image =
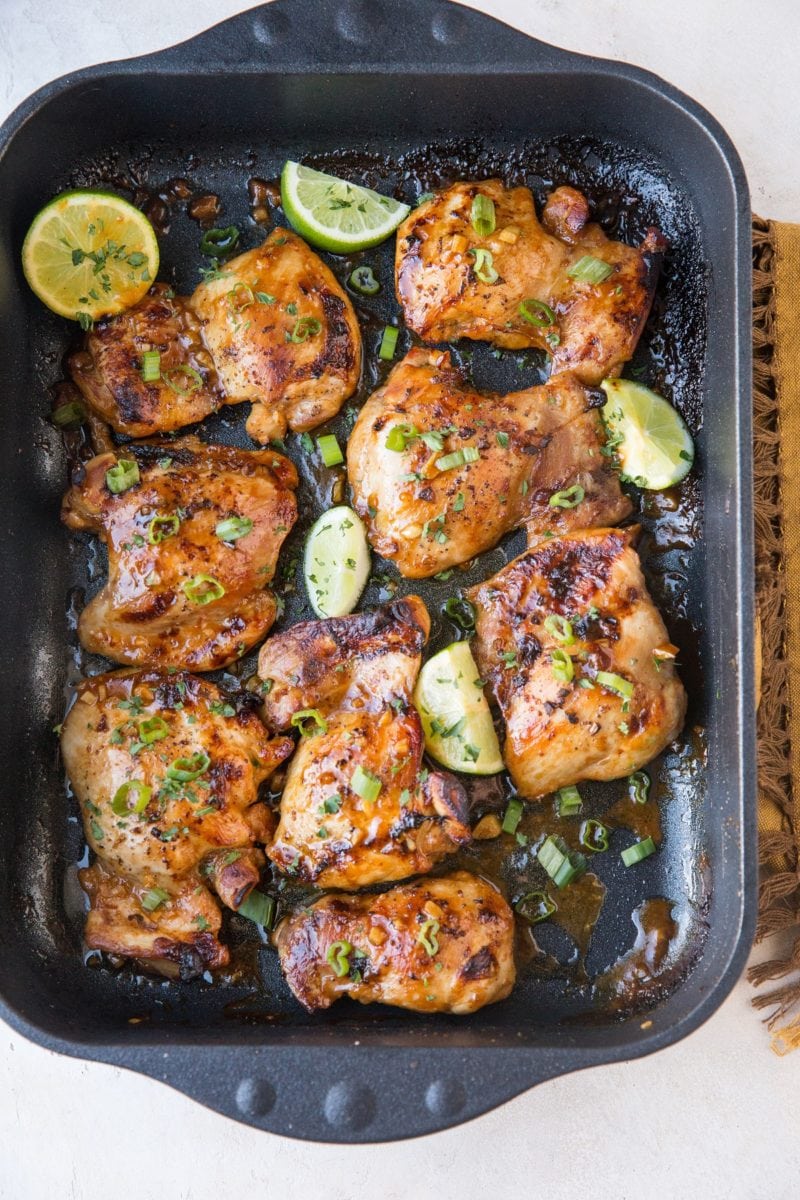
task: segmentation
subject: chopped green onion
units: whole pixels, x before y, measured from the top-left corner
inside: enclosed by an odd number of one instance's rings
[[[547,617],[543,623],[544,628],[551,636],[564,645],[572,645],[575,641],[572,623],[566,618],[557,614],[552,614]]]
[[[382,335],[379,351],[379,356],[382,360],[389,361],[393,359],[395,354],[399,333],[399,328],[392,326],[385,326]]]
[[[343,940],[332,943],[326,954],[326,960],[333,969],[338,978],[342,978],[348,973],[350,968],[349,957],[353,950],[352,944],[348,941]]]
[[[507,448],[509,444],[509,434],[504,431],[497,431],[495,436],[498,445],[502,448]]]
[[[184,582],[182,586],[182,590],[190,602],[197,605],[204,605],[221,598],[225,593],[225,588],[213,576],[206,574],[199,574]]]
[[[621,851],[621,857],[625,866],[630,866],[634,865],[655,853],[657,848],[652,837],[648,837]]]
[[[362,768],[360,763],[353,773],[350,783],[351,789],[369,803],[374,803],[381,791],[382,784],[379,778]]]
[[[154,716],[138,723],[138,729],[139,739],[147,746],[168,736],[169,732],[169,727],[166,721],[162,717]]]
[[[370,296],[375,295],[380,291],[380,284],[375,276],[371,267],[367,265],[363,265],[355,268],[350,275],[348,281],[353,290],[361,294]]]
[[[404,452],[409,442],[415,440],[420,436],[419,431],[414,425],[406,424],[396,424],[388,433],[385,441],[385,445],[387,449],[397,452]]]
[[[651,783],[650,777],[644,771],[637,771],[628,776],[628,784],[632,801],[637,804],[643,804],[647,802]]]
[[[143,382],[148,383],[156,382],[160,381],[161,373],[160,361],[161,357],[159,350],[144,351],[141,357],[141,374]]]
[[[572,785],[559,789],[556,794],[557,810],[559,817],[575,816],[582,811],[582,799],[576,786]]]
[[[522,801],[513,796],[508,802],[503,818],[502,825],[502,831],[511,834],[515,833],[523,814],[524,808]]]
[[[317,335],[322,330],[322,323],[317,318],[305,316],[297,319],[291,333],[286,333],[286,340],[292,343],[298,344],[306,341],[311,336]]]
[[[531,924],[536,924],[549,918],[557,909],[555,902],[545,893],[540,890],[523,895],[514,905],[514,910],[522,917]]]
[[[493,257],[492,252],[484,248],[469,248],[468,254],[473,255],[475,259],[473,270],[476,277],[482,282],[488,284],[495,284],[499,278],[499,275],[493,264]]]
[[[147,527],[147,539],[150,544],[158,544],[176,534],[180,526],[180,519],[178,515],[156,515],[150,521]]]
[[[162,372],[162,378],[164,382],[173,392],[182,397],[186,397],[199,390],[203,385],[203,379],[200,373],[195,368],[185,365],[179,365]],[[187,379],[186,385],[182,385],[177,381],[182,378]]]
[[[552,494],[549,499],[548,503],[550,507],[555,507],[567,509],[571,509],[576,507],[585,499],[585,489],[579,484],[575,484],[569,488]]]
[[[298,710],[291,718],[291,725],[299,730],[302,737],[309,737],[326,733],[328,729],[328,724],[317,708]]]
[[[480,452],[477,447],[468,446],[452,452],[435,461],[435,465],[439,471],[446,471],[463,466],[468,463],[472,463],[478,461],[480,457]]]
[[[579,836],[579,844],[585,849],[593,853],[601,853],[608,850],[608,839],[610,831],[608,827],[601,822],[593,819],[586,819],[581,826]]]
[[[215,527],[215,536],[223,542],[233,542],[246,536],[252,531],[253,525],[252,519],[233,515],[219,522]]]
[[[425,950],[430,957],[434,957],[439,952],[439,944],[437,936],[440,929],[440,924],[438,920],[434,919],[427,919],[421,926],[417,938],[417,942],[422,945]]]
[[[568,277],[593,284],[600,284],[613,273],[613,267],[606,262],[590,255],[582,257],[568,269],[566,273]]]
[[[272,927],[276,908],[276,903],[273,897],[253,889],[238,906],[237,912],[254,923],[268,930]]]
[[[60,428],[67,428],[80,425],[86,418],[86,409],[78,400],[72,400],[61,404],[52,412],[51,417],[54,424]]]
[[[340,464],[345,461],[336,436],[332,434],[316,437],[317,445],[321,455],[324,465],[329,468]]]
[[[145,892],[141,898],[141,904],[145,911],[152,912],[156,910],[162,904],[169,899],[169,893],[163,889],[159,888],[152,888]]]
[[[630,681],[619,675],[614,673],[603,671],[598,671],[595,677],[597,683],[602,687],[618,694],[628,701],[634,693],[634,684]]]
[[[445,614],[459,626],[462,630],[467,631],[473,630],[475,626],[476,612],[475,606],[465,598],[455,596],[451,596],[445,603],[443,607]]]
[[[253,289],[242,281],[238,281],[231,290],[227,293],[225,298],[229,312],[234,318],[246,308],[252,306],[255,301]]]
[[[581,853],[570,851],[563,839],[550,834],[537,851],[537,857],[539,862],[556,885],[560,889],[566,886],[579,876],[583,874],[586,869],[586,859]]]
[[[198,751],[189,756],[176,758],[167,769],[166,773],[168,778],[181,782],[190,782],[195,780],[205,773],[210,765],[211,760],[208,754],[202,751]]]
[[[120,459],[115,466],[106,472],[106,484],[110,492],[114,494],[121,494],[139,482],[140,478],[139,468],[136,460]]]
[[[480,237],[487,237],[495,231],[496,223],[495,205],[492,199],[479,193],[473,198],[471,209],[471,224],[476,234]]]
[[[136,814],[141,813],[146,808],[151,796],[152,788],[138,780],[131,780],[122,784],[115,793],[111,803],[112,811],[119,816],[126,816],[132,813]]]
[[[518,313],[527,322],[539,328],[543,328],[553,325],[556,321],[556,315],[553,309],[543,301],[533,298],[529,298],[522,301],[518,306]]]
[[[416,201],[415,208],[434,199],[435,193],[428,191],[429,192],[424,192],[419,195]]]
[[[217,259],[223,258],[237,246],[240,236],[238,228],[233,226],[222,228],[213,228],[204,232],[199,244],[200,252],[205,256]]]
[[[556,679],[565,683],[570,683],[574,677],[574,665],[571,657],[563,650],[557,649],[550,652],[550,658],[552,666],[552,672]]]

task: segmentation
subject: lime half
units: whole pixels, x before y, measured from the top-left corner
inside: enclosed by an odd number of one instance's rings
[[[421,670],[414,693],[414,702],[422,722],[427,750],[437,761],[450,768],[461,772],[478,775],[494,774],[504,769],[500,748],[476,663],[466,640],[452,644],[431,658]]]
[[[642,488],[653,490],[668,488],[683,479],[691,469],[694,458],[693,440],[679,413],[662,397],[644,386],[625,379],[606,379],[601,385],[607,397],[602,414],[610,435],[609,442],[618,458],[623,475]]]
[[[34,218],[23,243],[22,264],[27,282],[42,302],[58,315],[79,321],[86,327],[97,318],[118,313],[138,302],[147,293],[159,269],[159,247],[154,229],[143,213],[126,201],[110,192],[72,191],[60,194],[47,204]]]
[[[370,569],[370,556],[365,527],[359,516],[347,506],[339,506],[325,512],[312,526],[306,544],[304,558],[304,574],[306,587],[311,605],[317,616],[325,618],[346,615],[354,610],[366,584]]]
[[[284,210],[295,230],[314,246],[336,253],[346,253],[366,249],[377,245],[389,237],[410,211],[409,206],[372,190],[315,170],[290,160],[286,162],[281,175],[281,193]]]

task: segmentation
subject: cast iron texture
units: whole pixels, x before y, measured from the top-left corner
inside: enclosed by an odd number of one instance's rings
[[[729,138],[702,108],[652,75],[629,66],[582,57],[541,44],[471,10],[437,0],[276,0],[157,55],[87,69],[49,84],[21,105],[0,130],[0,360],[4,365],[1,453],[3,618],[0,842],[0,1012],[13,1027],[48,1048],[133,1069],[163,1080],[231,1117],[290,1136],[331,1141],[373,1141],[425,1134],[478,1115],[538,1082],[573,1070],[650,1053],[687,1035],[715,1010],[737,979],[751,941],[755,909],[755,788],[750,420],[750,216],[746,179]],[[47,423],[46,383],[57,377],[65,330],[28,292],[18,263],[21,242],[32,215],[60,186],[105,177],[102,161],[156,163],[165,177],[185,173],[188,154],[196,152],[214,186],[243,186],[248,162],[259,175],[288,155],[331,160],[339,146],[397,164],[410,147],[481,145],[486,163],[520,161],[520,147],[535,142],[542,162],[566,139],[571,145],[618,146],[630,195],[672,212],[671,238],[694,240],[693,275],[685,287],[706,330],[670,368],[686,381],[698,445],[705,535],[690,557],[686,588],[702,663],[691,707],[707,731],[708,765],[667,821],[665,871],[692,895],[706,889],[702,951],[678,985],[646,1014],[615,1021],[576,1015],[559,995],[522,988],[505,1004],[459,1020],[338,1006],[328,1017],[307,1018],[290,1002],[274,1021],[228,1015],[213,987],[145,984],[154,1018],[132,1023],[144,1004],[137,982],[84,968],[76,951],[72,865],[82,840],[74,811],[65,795],[51,727],[62,711],[67,672],[65,602],[81,554],[57,522],[66,469],[60,438]],[[623,902],[608,915],[623,949],[633,933]],[[601,186],[597,152],[585,150],[586,183]],[[470,162],[470,149],[452,149],[450,157]],[[182,272],[167,256],[165,271]]]

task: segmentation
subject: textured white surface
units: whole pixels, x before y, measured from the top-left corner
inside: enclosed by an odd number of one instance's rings
[[[375,1147],[336,1148],[295,1143],[253,1131],[209,1112],[167,1088],[137,1076],[52,1055],[0,1028],[0,1200],[107,1200],[203,1200],[219,1194],[300,1200],[350,1200],[357,1196],[381,1196],[385,1200],[482,1200],[486,1197],[619,1200],[645,1195],[656,1200],[702,1196],[706,1200],[794,1200],[799,1193],[800,1153],[796,1119],[800,1055],[778,1060],[748,1003],[750,992],[741,982],[713,1018],[687,1041],[647,1059],[552,1081],[468,1126],[415,1142]],[[755,10],[749,0],[676,0],[666,5],[636,0],[484,0],[476,6],[559,46],[634,62],[652,69],[701,101],[725,126],[744,158],[756,210],[773,217],[800,220],[800,76],[795,59],[800,41],[800,11],[795,0],[767,0]],[[245,6],[242,0],[138,0],[131,4],[94,0],[0,0],[0,117],[48,79],[88,64],[150,51],[190,36]]]

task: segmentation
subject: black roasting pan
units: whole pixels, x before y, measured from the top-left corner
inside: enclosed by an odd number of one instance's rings
[[[0,1014],[16,1029],[44,1047],[150,1074],[231,1117],[295,1138],[371,1142],[428,1133],[476,1116],[539,1082],[567,1072],[651,1053],[689,1034],[718,1007],[740,974],[753,933],[756,881],[751,452],[750,211],[744,170],[725,132],[696,103],[645,71],[548,47],[478,13],[441,0],[275,0],[156,55],[88,68],[47,85],[22,104],[0,130],[0,280],[2,607],[0,694]],[[409,199],[447,178],[498,174],[531,184],[539,200],[552,182],[583,186],[605,226],[634,241],[650,223],[662,226],[671,244],[651,318],[632,368],[673,397],[695,434],[699,455],[666,544],[643,508],[645,568],[680,655],[691,700],[686,735],[657,766],[665,836],[662,852],[630,872],[604,854],[608,900],[588,953],[596,975],[635,941],[631,913],[647,896],[666,896],[689,914],[671,971],[636,1004],[621,1008],[558,974],[524,976],[510,999],[467,1018],[431,1018],[343,1001],[323,1016],[305,1016],[282,984],[269,949],[259,949],[263,985],[159,982],[82,962],[80,896],[74,873],[84,842],[52,736],[78,668],[101,669],[76,655],[73,612],[82,592],[96,588],[103,564],[58,525],[58,504],[69,475],[62,437],[48,422],[49,386],[58,378],[69,331],[28,292],[19,267],[20,244],[32,216],[51,195],[67,186],[135,182],[152,190],[176,175],[223,197],[225,217],[246,229],[246,246],[261,236],[248,217],[247,176],[271,177],[289,156],[358,174]],[[197,226],[177,211],[162,241],[163,276],[188,289],[197,280]],[[511,389],[536,367],[480,348],[474,355],[475,379]],[[217,437],[242,438],[242,415],[230,409],[203,429]],[[435,615],[447,591],[432,583],[419,588]],[[504,560],[500,551],[484,557],[484,577]],[[373,363],[377,322],[365,326]],[[394,311],[386,288],[380,321]]]

